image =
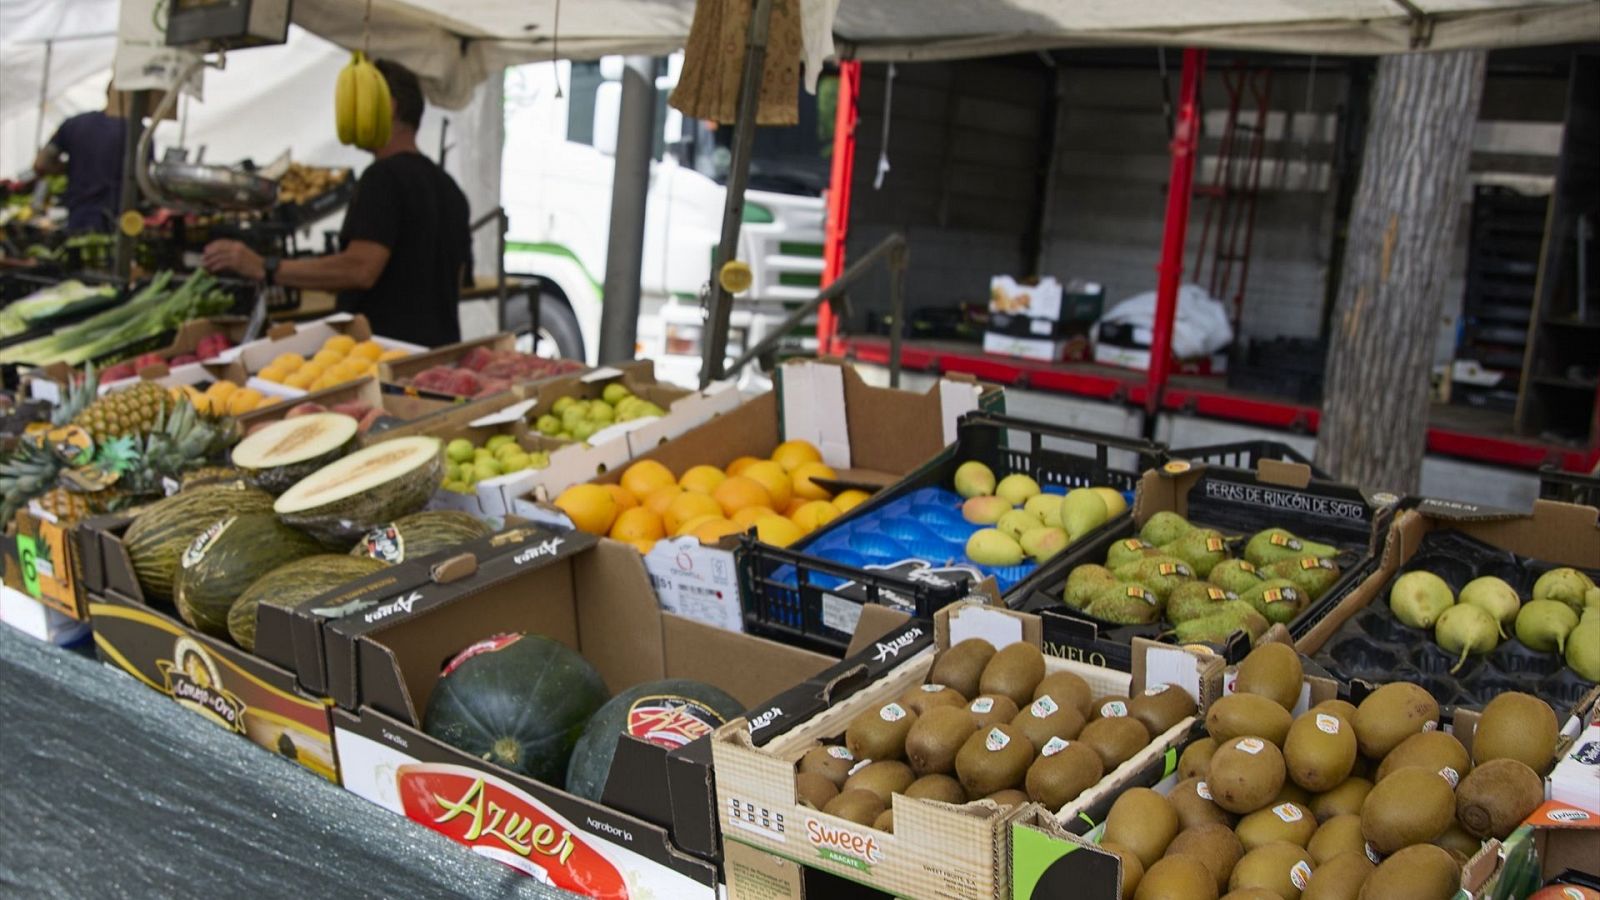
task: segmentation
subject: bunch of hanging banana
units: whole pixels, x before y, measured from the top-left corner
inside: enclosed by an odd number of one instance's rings
[[[337,135],[342,144],[353,145],[365,150],[374,151],[386,145],[390,139],[392,110],[389,90],[384,76],[361,51],[355,51],[349,64],[340,71],[336,86],[335,106]]]

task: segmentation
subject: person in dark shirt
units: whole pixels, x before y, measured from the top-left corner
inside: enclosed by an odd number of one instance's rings
[[[331,255],[281,260],[260,256],[238,241],[219,240],[206,245],[202,263],[208,271],[232,271],[250,278],[291,287],[339,291],[339,309],[365,315],[376,334],[429,347],[459,341],[458,307],[461,288],[472,267],[467,199],[451,177],[417,150],[415,139],[425,103],[415,74],[393,62],[377,62],[388,83],[394,109],[392,136],[360,178],[341,230],[342,251]]]
[[[108,88],[106,109],[72,116],[62,122],[46,146],[38,151],[33,167],[39,176],[66,174],[67,182],[62,201],[68,210],[67,229],[74,232],[111,230],[119,208],[125,137],[127,124],[123,107],[126,95]]]

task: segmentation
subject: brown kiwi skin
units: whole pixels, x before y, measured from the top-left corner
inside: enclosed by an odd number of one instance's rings
[[[1292,724],[1293,716],[1273,699],[1253,694],[1233,694],[1221,698],[1212,704],[1207,713],[1205,723],[1207,733],[1222,743],[1231,738],[1252,735],[1266,739],[1281,749]]]
[[[797,799],[813,808],[820,810],[839,793],[839,789],[826,777],[816,772],[801,772],[796,775],[796,787]]]
[[[1484,763],[1496,758],[1510,758],[1521,762],[1541,777],[1551,766],[1559,733],[1555,712],[1542,700],[1521,692],[1504,692],[1486,704],[1481,714],[1474,735],[1473,752],[1476,763]]]
[[[849,774],[849,770],[855,766],[856,761],[846,748],[822,746],[809,750],[802,758],[798,768],[799,772],[813,772],[826,778],[837,787],[842,786]],[[839,758],[829,751],[842,751],[848,758]]]
[[[1142,723],[1130,716],[1096,720],[1086,725],[1079,735],[1078,739],[1094,748],[1101,756],[1105,771],[1109,773],[1149,744],[1150,736]]]
[[[1026,793],[1013,787],[987,795],[984,799],[990,800],[1002,807],[1013,807],[1025,804],[1028,800]]]
[[[992,644],[981,638],[969,638],[954,645],[939,655],[930,672],[928,681],[946,685],[966,697],[976,697],[979,692],[978,687],[983,669],[996,652]]]
[[[1176,897],[1191,898],[1195,900],[1214,900],[1218,895],[1213,882],[1213,873],[1203,860],[1189,855],[1168,855],[1154,862],[1146,871],[1141,881],[1141,886],[1135,895],[1135,900],[1159,900]]]
[[[904,692],[899,699],[900,704],[921,717],[930,709],[943,706],[963,707],[967,702],[966,698],[957,691],[947,686],[931,683],[912,687]],[[931,688],[938,688],[938,690],[928,690]]]
[[[846,745],[858,760],[895,760],[904,758],[905,738],[917,720],[916,714],[896,703],[886,703],[862,712],[851,722],[846,731]],[[899,708],[901,714],[891,722],[885,717],[891,707]]]
[[[1187,830],[1211,824],[1221,824],[1231,830],[1236,823],[1238,817],[1219,806],[1211,799],[1200,795],[1199,791],[1204,779],[1190,778],[1179,782],[1168,795],[1168,799],[1178,813],[1182,830]]]
[[[1278,643],[1264,643],[1252,650],[1238,666],[1235,690],[1242,693],[1251,693],[1267,697],[1280,705],[1287,711],[1293,710],[1302,692],[1303,668],[1298,653],[1290,645]]]
[[[1306,844],[1307,849],[1312,853],[1315,863],[1319,866],[1338,855],[1351,851],[1364,852],[1365,842],[1361,829],[1360,816],[1356,814],[1342,814],[1320,824],[1316,832]]]
[[[923,776],[909,786],[904,793],[907,797],[932,800],[959,805],[967,802],[965,792],[955,778],[947,774],[934,774]]]
[[[1454,896],[1459,886],[1460,870],[1447,850],[1430,844],[1415,844],[1399,850],[1383,860],[1367,878],[1358,896],[1364,900],[1385,900],[1403,897],[1407,900],[1446,900]]]
[[[1009,723],[1024,733],[1036,748],[1042,748],[1053,736],[1069,741],[1077,738],[1084,726],[1082,715],[1075,707],[1059,704],[1049,713],[1042,717],[1034,713],[1040,701],[1036,701],[1020,711]]]
[[[892,809],[886,809],[876,818],[872,826],[876,830],[882,831],[892,834],[894,830],[893,821],[894,814]]]
[[[1129,715],[1141,721],[1152,736],[1163,734],[1187,717],[1195,715],[1197,708],[1195,701],[1180,687],[1170,684],[1162,684],[1129,699]]]
[[[976,729],[985,729],[997,724],[1009,724],[1016,716],[1019,710],[1014,702],[1009,697],[985,694],[974,698],[966,707],[973,720]],[[979,712],[973,708],[981,700],[992,700],[992,705],[988,712]]]
[[[1335,816],[1343,814],[1359,814],[1361,805],[1372,786],[1371,782],[1364,778],[1352,776],[1338,786],[1328,791],[1315,795],[1311,798],[1310,807],[1321,823]]]
[[[1270,843],[1284,841],[1305,847],[1317,830],[1317,824],[1314,817],[1307,808],[1291,803],[1279,803],[1265,807],[1241,818],[1235,828],[1236,833],[1248,851]],[[1294,821],[1284,822],[1284,815]]]
[[[1219,893],[1225,890],[1233,868],[1245,852],[1243,846],[1228,825],[1217,823],[1209,823],[1183,829],[1166,848],[1165,855],[1170,856],[1188,854],[1199,860],[1214,875]]]
[[[1091,722],[1101,718],[1127,716],[1127,708],[1130,698],[1126,696],[1116,695],[1108,695],[1093,700],[1086,721]]]
[[[1178,770],[1178,777],[1182,780],[1197,778],[1203,779],[1209,767],[1210,760],[1217,747],[1217,741],[1209,736],[1194,741],[1186,747],[1179,759]]]
[[[1035,688],[1032,699],[1036,700],[1047,692],[1061,705],[1075,705],[1086,720],[1094,703],[1091,690],[1086,681],[1076,674],[1068,672],[1048,673]]]
[[[941,706],[929,710],[917,720],[907,734],[905,745],[905,756],[917,776],[953,772],[955,756],[964,742],[976,729],[971,716],[964,707],[946,707]]]
[[[1306,888],[1301,895],[1301,900],[1356,900],[1363,884],[1376,868],[1363,851],[1347,851],[1318,864]]]
[[[885,805],[875,792],[864,790],[843,791],[827,804],[822,811],[827,814],[840,817],[864,826],[870,826],[885,809]]]
[[[1044,805],[1052,812],[1056,812],[1100,781],[1104,773],[1102,760],[1094,750],[1081,742],[1074,741],[1050,756],[1039,756],[1030,766],[1024,778],[1024,785],[1029,798]]]
[[[1216,803],[1228,811],[1244,815],[1270,804],[1287,780],[1281,751],[1269,741],[1253,735],[1222,742],[1213,756],[1206,780]],[[1240,748],[1243,741],[1255,741],[1261,744],[1254,754]]]
[[[1456,817],[1456,797],[1448,781],[1437,773],[1422,768],[1406,767],[1396,771],[1375,786],[1363,803],[1361,814],[1363,835],[1378,854],[1393,854],[1411,845],[1428,842],[1442,834]]]
[[[1535,771],[1520,761],[1509,757],[1502,757],[1483,762],[1462,780],[1456,790],[1457,805],[1456,817],[1467,832],[1475,837],[1504,839],[1544,801],[1543,781]]]
[[[1159,859],[1178,832],[1179,822],[1177,814],[1165,797],[1150,789],[1140,787],[1125,791],[1112,805],[1105,821],[1104,839],[1133,850],[1140,858],[1141,862],[1152,865]]]
[[[849,778],[840,793],[858,789],[869,790],[878,795],[886,807],[891,803],[891,796],[895,793],[903,793],[917,778],[906,763],[896,760],[878,760],[865,765]]]
[[[1036,750],[1022,733],[1008,724],[998,724],[986,729],[977,730],[966,740],[957,755],[955,765],[957,777],[970,798],[986,796],[1000,790],[1017,787],[1022,784],[1027,769],[1035,756]],[[1001,733],[1007,739],[1000,750],[989,750],[988,743],[993,732]]]
[[[1045,664],[1043,655],[1038,647],[1024,643],[1012,643],[1001,649],[988,661],[980,677],[979,686],[980,693],[1005,695],[1021,708],[1025,704],[1031,702],[1035,688],[1045,676]]]
[[[1378,765],[1374,781],[1378,783],[1398,769],[1408,766],[1418,766],[1437,771],[1446,766],[1454,770],[1458,778],[1466,775],[1471,768],[1471,759],[1464,746],[1451,733],[1436,730],[1423,732],[1409,736],[1388,753]]]

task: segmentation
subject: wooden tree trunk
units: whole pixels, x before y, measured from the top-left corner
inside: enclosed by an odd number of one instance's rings
[[[1349,225],[1340,286],[1333,316],[1316,455],[1320,464],[1339,478],[1373,490],[1408,492],[1418,489],[1424,451],[1430,376],[1456,228],[1464,198],[1473,133],[1487,58],[1482,50],[1388,56],[1380,60],[1373,90],[1369,128]]]

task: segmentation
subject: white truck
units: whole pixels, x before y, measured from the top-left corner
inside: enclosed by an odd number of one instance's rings
[[[509,218],[505,267],[512,275],[537,276],[541,284],[539,333],[528,338],[536,352],[597,360],[622,64],[619,56],[594,64],[559,62],[524,65],[507,72],[501,197]],[[699,293],[708,280],[721,225],[726,189],[709,175],[720,161],[726,168],[726,150],[716,148],[709,125],[685,118],[664,104],[682,63],[676,54],[658,68],[655,160],[651,163],[642,263],[638,355],[655,360],[658,377],[689,385],[697,384],[701,358],[702,317]],[[824,205],[819,195],[749,190],[737,258],[748,262],[754,275],[753,287],[736,299],[727,351],[730,359],[767,333],[793,306],[815,294],[821,276]],[[513,304],[505,328],[527,333],[530,322],[523,304]]]

